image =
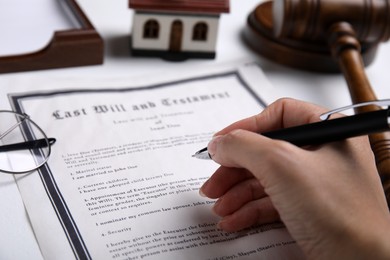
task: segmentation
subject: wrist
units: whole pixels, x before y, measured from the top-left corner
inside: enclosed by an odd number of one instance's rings
[[[371,255],[372,255],[371,259],[390,259],[390,235],[389,237],[390,231],[390,216],[384,224],[384,225],[380,227],[377,233],[376,237],[376,241],[372,241],[372,249],[368,248],[369,253],[371,250]],[[374,243],[377,242],[376,244]]]
[[[358,223],[354,221],[349,222],[349,221],[344,222],[343,228],[338,227],[333,230],[331,226],[326,233],[325,231],[316,245],[312,250],[306,251],[308,259],[374,259],[378,260],[385,259],[390,259],[390,215],[387,214],[386,216],[367,218],[367,221]]]
[[[356,232],[351,232],[350,239],[349,243],[347,240],[346,253],[344,259],[374,259],[378,260],[385,259],[390,259],[390,217],[380,219],[374,218],[367,221],[371,224],[361,223],[360,228],[355,229]],[[339,250],[344,250],[341,246]]]

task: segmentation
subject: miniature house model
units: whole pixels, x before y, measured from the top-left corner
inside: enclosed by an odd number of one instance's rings
[[[131,43],[132,54],[135,56],[155,56],[173,60],[179,60],[189,58],[214,58],[216,54],[216,47],[220,14],[229,12],[229,0],[129,0],[129,7],[135,10],[133,24]]]

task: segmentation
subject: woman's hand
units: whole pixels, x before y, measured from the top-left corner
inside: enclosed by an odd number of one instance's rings
[[[207,147],[214,161],[222,165],[203,186],[200,191],[202,195],[212,198],[218,198],[214,208],[215,213],[222,217],[218,227],[227,231],[236,231],[257,224],[267,223],[280,220],[285,224],[289,232],[309,257],[321,258],[348,257],[390,257],[390,246],[389,239],[390,223],[389,212],[367,137],[354,138],[324,145],[301,148],[286,142],[267,138],[257,133],[319,121],[319,115],[327,110],[312,104],[290,99],[281,99],[271,105],[258,115],[236,122],[216,134]]]

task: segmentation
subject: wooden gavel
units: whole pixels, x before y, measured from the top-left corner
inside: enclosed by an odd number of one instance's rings
[[[390,0],[275,0],[264,4],[263,8],[259,8],[247,19],[251,32],[247,34],[247,38],[254,44],[264,43],[272,53],[267,54],[265,49],[257,49],[261,54],[278,62],[289,65],[294,65],[294,58],[298,58],[297,63],[302,61],[309,55],[316,51],[317,46],[325,46],[344,75],[347,82],[353,103],[357,103],[378,100],[365,73],[365,68],[361,53],[367,46],[375,48],[381,42],[387,41],[390,37]],[[377,168],[381,178],[388,205],[390,205],[390,132],[369,135],[371,147],[375,156]],[[381,109],[375,106],[369,106],[356,109],[357,113]],[[314,62],[318,54],[324,52],[320,50],[313,55]],[[305,52],[305,43],[312,49]],[[266,29],[272,29],[272,36]],[[287,57],[290,50],[293,56]],[[299,48],[298,54],[292,53]],[[277,51],[287,55],[276,54]],[[300,54],[304,59],[299,59]]]

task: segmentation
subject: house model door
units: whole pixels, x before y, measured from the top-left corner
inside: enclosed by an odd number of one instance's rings
[[[169,50],[173,52],[179,52],[181,51],[181,47],[183,31],[183,23],[179,20],[174,20],[171,26],[170,41]]]

